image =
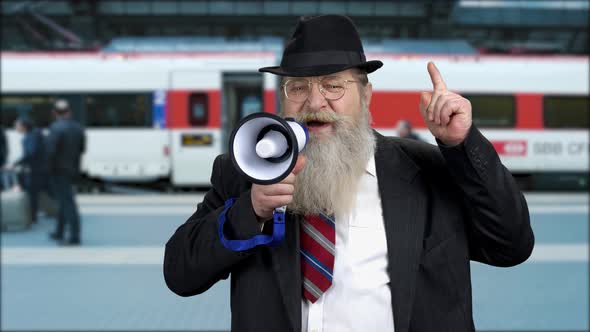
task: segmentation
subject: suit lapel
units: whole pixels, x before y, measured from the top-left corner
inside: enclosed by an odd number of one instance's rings
[[[419,170],[418,166],[411,160],[407,156],[395,142],[387,139],[376,133],[377,139],[377,149],[375,155],[376,170],[384,220],[388,252],[388,270],[390,277],[390,285],[395,328],[396,332],[404,332],[408,331],[415,290],[415,281],[422,247],[422,243],[426,213],[426,203],[425,194],[415,182],[415,177]]]
[[[280,289],[281,295],[289,320],[290,325],[293,331],[301,331],[301,300],[302,288],[299,248],[299,217],[287,213],[285,224],[285,239],[281,245],[277,248],[271,249],[272,264]]]
[[[414,182],[419,169],[417,165],[407,157],[395,143],[376,133],[377,141],[375,160],[379,191],[381,199],[388,251],[388,268],[396,332],[404,332],[408,331],[415,290],[415,280],[421,253],[426,211],[425,195]],[[299,246],[299,217],[287,213],[285,241],[277,248],[271,250],[272,264],[292,331],[301,331],[301,276]]]

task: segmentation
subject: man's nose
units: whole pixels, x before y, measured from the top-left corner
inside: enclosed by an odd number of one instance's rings
[[[311,110],[319,111],[323,108],[327,107],[327,100],[324,95],[320,92],[319,85],[318,87],[317,83],[313,83],[311,87],[308,99],[309,105]]]

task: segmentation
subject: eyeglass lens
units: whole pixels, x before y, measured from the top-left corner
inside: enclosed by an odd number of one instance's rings
[[[323,78],[319,82],[318,88],[324,97],[330,100],[335,100],[341,98],[345,91],[346,80],[336,77],[332,77],[328,76]],[[285,86],[285,91],[288,99],[295,101],[304,101],[308,98],[313,87],[313,83],[306,79],[292,79],[287,82]]]

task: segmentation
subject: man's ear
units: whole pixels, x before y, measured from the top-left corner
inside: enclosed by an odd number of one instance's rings
[[[365,92],[364,96],[367,107],[371,106],[370,105],[371,100],[372,96],[372,85],[369,81],[365,87]]]

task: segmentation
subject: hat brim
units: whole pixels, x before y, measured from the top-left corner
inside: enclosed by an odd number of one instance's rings
[[[378,60],[374,60],[354,65],[327,65],[308,67],[286,68],[278,66],[273,66],[260,68],[258,72],[266,72],[281,76],[299,77],[316,76],[320,76],[332,74],[338,72],[352,68],[357,68],[365,70],[367,73],[371,73],[382,67],[383,63]]]

